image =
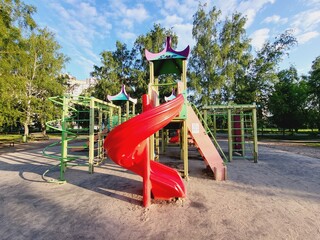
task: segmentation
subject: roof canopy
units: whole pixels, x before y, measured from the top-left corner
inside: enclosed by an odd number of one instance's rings
[[[128,101],[128,100],[134,103],[135,104],[137,103],[137,99],[134,99],[129,96],[129,94],[127,94],[125,89],[125,85],[123,84],[120,91],[117,95],[112,96],[108,95],[107,98],[110,101],[120,100],[124,101]]]
[[[172,49],[171,44],[171,38],[167,37],[166,41],[166,45],[165,49],[158,53],[153,53],[149,52],[146,48],[145,52],[146,58],[149,61],[153,62],[154,66],[154,75],[157,76],[164,74],[174,73],[181,74],[182,72],[182,60],[186,60],[188,57],[190,49],[188,45],[183,51],[179,51],[179,52]]]

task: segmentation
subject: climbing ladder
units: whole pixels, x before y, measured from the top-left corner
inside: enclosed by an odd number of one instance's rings
[[[213,115],[213,132],[216,137],[217,135],[217,120],[219,120],[226,123],[226,125],[228,136],[228,153],[229,162],[236,158],[242,158],[252,160],[257,163],[258,159],[258,148],[256,110],[256,105],[234,104],[230,104],[228,105],[220,105],[206,106],[201,109],[204,113],[204,118],[207,123],[208,121],[208,117]]]

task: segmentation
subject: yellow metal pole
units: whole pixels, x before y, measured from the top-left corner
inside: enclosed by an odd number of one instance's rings
[[[130,112],[129,107],[129,100],[127,100],[126,105],[126,120],[129,120],[129,110]]]
[[[229,161],[232,161],[233,151],[233,144],[232,127],[232,118],[231,109],[229,108],[227,109],[228,117],[228,147],[229,157]]]
[[[149,62],[149,71],[150,73],[149,78],[150,82],[148,92],[149,92],[148,94],[152,102],[153,98],[152,94],[153,90],[153,86],[152,86],[154,83],[154,66],[152,62]],[[150,160],[154,160],[154,135],[151,135],[149,138],[149,154]]]
[[[187,138],[188,134],[187,127],[187,122],[185,119],[183,122],[183,153],[184,170],[184,178],[187,179],[188,179],[188,148],[188,143]]]
[[[160,146],[159,135],[159,131],[154,134],[155,140],[155,154],[158,155],[160,154]],[[159,81],[158,77],[155,77],[154,82],[155,80],[155,84],[156,86],[154,88],[157,94],[156,103],[155,101],[155,106],[159,106],[160,102],[159,101],[159,86],[158,88]]]
[[[183,153],[184,171],[184,178],[187,179],[188,179],[188,134],[187,123],[187,119],[183,119],[182,128],[182,145]],[[186,93],[187,89],[187,62],[188,61],[184,60],[182,62],[182,67],[181,80],[183,84],[183,92]],[[185,104],[187,101],[187,99],[185,99]]]
[[[244,158],[245,156],[245,139],[246,141],[245,134],[246,134],[245,127],[245,114],[242,109],[240,113],[240,117],[241,133],[241,146],[242,150],[241,154]]]

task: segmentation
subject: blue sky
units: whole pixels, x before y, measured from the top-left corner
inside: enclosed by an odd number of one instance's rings
[[[153,27],[153,23],[160,23],[163,27],[172,28],[179,38],[179,44],[177,50],[183,50],[187,45],[194,46],[194,41],[191,34],[193,17],[198,5],[199,0],[142,0],[138,1],[132,0],[24,0],[26,4],[31,4],[37,7],[37,13],[33,16],[41,27],[47,27],[56,34],[56,39],[62,47],[62,52],[72,59],[66,66],[65,71],[81,80],[89,78],[94,65],[100,65],[100,53],[105,50],[114,50],[116,40],[126,43],[130,49],[139,35],[149,32]],[[280,67],[285,68],[294,65],[300,74],[306,74],[310,69],[313,60],[320,55],[320,0],[209,0],[199,2],[206,2],[209,8],[214,5],[222,11],[223,17],[229,16],[236,11],[243,13],[248,20],[246,25],[247,35],[251,38],[254,49],[259,49],[266,40],[274,38],[287,29],[292,29],[299,44],[290,51],[290,56],[284,60]]]

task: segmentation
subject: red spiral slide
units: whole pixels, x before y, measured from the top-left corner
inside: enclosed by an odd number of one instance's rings
[[[158,131],[168,124],[181,110],[184,100],[183,95],[180,95],[173,100],[159,106],[153,108],[149,106],[145,107],[147,110],[113,129],[107,136],[104,143],[104,147],[109,157],[117,164],[143,177],[145,182],[145,177],[150,178],[151,186],[148,187],[151,191],[155,199],[169,200],[173,198],[181,198],[185,197],[185,187],[182,179],[176,170],[154,161],[150,161],[150,167],[149,169],[148,139],[151,135]],[[144,199],[144,206],[148,205]],[[143,187],[146,188],[145,183]]]

